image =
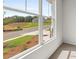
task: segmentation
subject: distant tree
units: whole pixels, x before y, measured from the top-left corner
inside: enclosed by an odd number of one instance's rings
[[[33,18],[38,18],[38,16],[33,16]]]
[[[3,19],[3,23],[4,25],[7,24],[15,22],[32,22],[33,18],[32,16],[25,16],[27,17],[20,16],[14,15],[16,16],[6,17]],[[38,16],[33,17],[36,18]]]
[[[22,16],[16,16],[14,17],[16,22],[24,22],[25,18]]]
[[[3,19],[3,23],[4,25],[7,24],[15,22],[14,18],[10,17],[5,18]]]
[[[25,21],[28,22],[32,22],[32,18],[33,20],[32,16],[27,16],[26,18],[25,16]]]

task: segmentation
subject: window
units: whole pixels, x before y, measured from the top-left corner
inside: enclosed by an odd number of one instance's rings
[[[52,21],[55,19],[52,17],[52,13],[51,10],[52,12],[51,6],[52,8],[52,4],[51,4],[46,0],[39,0],[41,1],[37,0],[20,0],[20,2],[17,1],[19,0],[4,0],[4,13],[3,17],[4,15],[3,22],[3,37],[4,35],[3,49],[4,59],[12,57],[22,52],[35,46],[39,44],[40,45],[44,42],[46,42],[51,39],[54,35],[53,32],[54,34],[54,27],[52,26],[56,26],[53,24],[56,22]],[[42,2],[42,4],[40,3],[39,5],[39,2]],[[17,5],[15,4],[16,2],[17,4]]]
[[[47,0],[43,0],[43,9],[42,7],[43,15],[43,39],[45,42],[49,40],[51,40],[49,39],[53,37],[53,25],[54,25],[52,17],[51,9],[51,5]]]
[[[26,2],[26,8],[27,6],[26,10],[33,13],[38,13],[39,11],[38,12],[39,8],[38,9],[39,5],[39,0],[26,0],[27,4]]]
[[[10,57],[11,57],[21,52],[34,46],[37,44],[38,44],[38,16],[33,15],[25,14],[18,12],[13,11],[5,10],[4,19],[3,18],[4,24],[3,28],[4,32],[4,59]],[[13,40],[10,40],[11,39]]]

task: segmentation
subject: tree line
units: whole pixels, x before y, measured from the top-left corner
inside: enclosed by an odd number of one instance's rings
[[[19,16],[13,16],[11,17],[6,17],[3,19],[3,23],[4,25],[7,24],[15,22],[33,22],[31,21],[35,18],[38,18],[38,16],[25,16],[27,17]]]

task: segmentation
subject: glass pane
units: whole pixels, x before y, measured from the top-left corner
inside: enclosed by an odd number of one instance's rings
[[[43,4],[42,8],[42,12],[43,16],[51,16],[51,4],[49,4],[47,0],[42,0]]]
[[[9,7],[18,9],[23,10],[25,10],[25,0],[4,0],[4,6],[8,6]]]
[[[39,2],[39,0],[27,0],[27,11],[34,13],[38,13],[38,10],[39,6],[38,8]]]
[[[43,12],[43,39],[44,41],[48,41],[52,36],[53,38],[53,27],[54,25],[53,20],[51,16],[51,4],[49,4],[47,0],[43,0],[43,10],[42,8]]]
[[[25,14],[17,12],[6,10],[4,10],[4,14],[3,25],[4,23],[3,28],[3,32],[4,36],[3,34],[4,38],[3,49],[4,59],[8,59],[8,58],[13,56],[19,53],[32,47],[38,44],[38,16]]]

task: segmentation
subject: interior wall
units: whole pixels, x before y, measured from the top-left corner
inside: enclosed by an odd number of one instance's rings
[[[66,43],[72,44],[76,44],[76,0],[62,0],[63,2],[63,41]]]

